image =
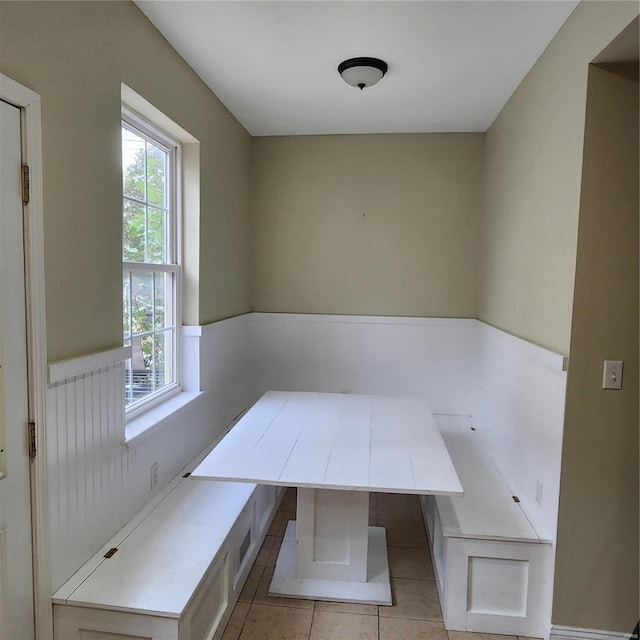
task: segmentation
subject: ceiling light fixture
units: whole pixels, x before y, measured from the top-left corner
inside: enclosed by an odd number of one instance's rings
[[[387,63],[380,59],[369,57],[359,57],[346,60],[340,63],[337,70],[345,82],[362,90],[375,84],[386,74],[388,67]]]

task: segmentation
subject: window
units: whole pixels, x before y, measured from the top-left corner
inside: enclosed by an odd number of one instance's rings
[[[179,220],[177,205],[179,147],[177,143],[132,113],[123,110],[122,128],[123,212],[123,344],[132,346],[132,357],[126,362],[125,389],[125,407],[129,414],[179,386],[178,350],[179,346],[177,329],[180,325],[180,270],[178,246]]]

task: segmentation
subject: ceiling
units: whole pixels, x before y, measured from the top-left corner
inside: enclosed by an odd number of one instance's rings
[[[526,0],[354,1],[137,0],[137,5],[252,136],[346,133],[453,132],[485,131],[567,18],[579,2]],[[378,84],[361,91],[346,84],[336,71],[341,60],[359,56],[381,57],[389,64],[389,72]]]

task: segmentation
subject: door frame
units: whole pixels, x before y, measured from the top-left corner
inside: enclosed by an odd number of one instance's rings
[[[29,88],[0,73],[0,98],[21,109],[21,137],[23,162],[30,166],[30,202],[25,207],[25,232],[24,239],[27,337],[29,421],[36,424],[37,455],[30,462],[32,535],[35,637],[39,640],[53,640],[53,621],[52,612],[46,464],[46,400],[47,366],[44,259],[43,193],[42,180],[41,109],[41,97]]]

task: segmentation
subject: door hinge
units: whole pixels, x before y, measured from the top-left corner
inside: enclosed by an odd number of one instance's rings
[[[28,442],[29,458],[36,458],[36,426],[35,422],[28,422]]]
[[[108,559],[112,557],[113,557],[118,550],[118,548],[114,548],[116,547],[109,549],[105,555],[104,553],[104,558]]]
[[[30,200],[30,170],[28,165],[24,164],[21,167],[22,196],[22,204],[28,204]]]

